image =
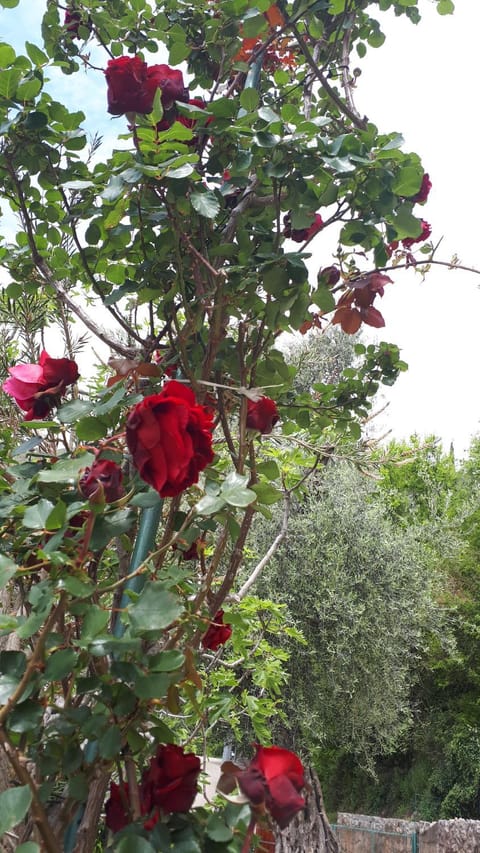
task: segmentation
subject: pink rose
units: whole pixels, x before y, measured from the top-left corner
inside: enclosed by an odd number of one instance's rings
[[[2,389],[15,399],[20,408],[27,412],[24,420],[32,420],[38,418],[45,418],[54,406],[58,405],[67,386],[76,382],[79,377],[78,367],[75,361],[66,358],[58,359],[51,358],[44,349],[37,364],[19,364],[9,369],[10,377],[4,382]]]

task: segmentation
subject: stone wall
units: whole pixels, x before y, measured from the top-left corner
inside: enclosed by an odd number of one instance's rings
[[[412,853],[413,846],[412,839],[418,829],[418,823],[394,818],[387,819],[371,816],[338,813],[336,831],[340,853]]]
[[[480,853],[480,821],[456,819],[452,820],[443,820],[433,823],[420,834],[419,843],[419,853]]]
[[[385,819],[380,817],[339,813],[337,820],[336,831],[340,853],[415,853],[476,853],[480,853],[480,821],[458,819],[450,820],[443,820],[432,823],[407,821],[393,818]],[[413,841],[416,835],[416,847]]]

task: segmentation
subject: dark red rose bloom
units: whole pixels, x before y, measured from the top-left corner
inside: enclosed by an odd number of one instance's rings
[[[157,89],[161,88],[161,102],[164,110],[168,111],[173,107],[175,101],[188,102],[188,89],[185,87],[182,72],[172,68],[165,64],[153,65],[147,69],[147,73],[146,90],[150,99],[151,107],[145,112],[150,112],[152,108],[155,95]]]
[[[24,420],[30,420],[46,417],[54,406],[58,404],[67,386],[76,382],[79,377],[78,367],[75,361],[66,358],[58,359],[51,358],[44,349],[41,354],[38,364],[19,364],[9,369],[10,377],[3,384],[2,389],[15,399],[20,408],[27,412]]]
[[[426,241],[430,237],[431,233],[431,225],[426,221],[421,219],[422,230],[419,236],[414,238],[406,238],[402,240],[402,244],[405,248],[409,248],[414,244]]]
[[[124,782],[122,787],[114,782],[110,783],[110,797],[105,804],[106,820],[107,827],[115,833],[124,828],[131,820],[127,810],[128,802],[128,784]]]
[[[79,490],[84,497],[89,498],[97,491],[100,485],[102,486],[105,500],[109,503],[119,500],[124,494],[124,490],[122,484],[123,475],[120,466],[116,463],[110,460],[96,460],[91,467],[87,467],[80,478],[79,483]]]
[[[181,543],[186,545],[185,540],[179,540],[179,544],[176,543],[172,546],[174,551],[178,551],[184,561],[197,560],[206,547],[206,540],[200,536],[196,539],[193,542],[189,547],[183,550],[179,545]]]
[[[134,464],[143,480],[157,490],[162,497],[175,497],[198,480],[199,474],[213,459],[212,440],[213,418],[203,406],[197,405],[193,391],[173,379],[167,383],[159,394],[147,397],[133,408],[127,419],[126,428],[127,444],[132,455]]]
[[[430,178],[428,173],[424,173],[420,189],[414,196],[410,197],[410,200],[415,203],[423,204],[427,201],[432,185]]]
[[[305,801],[300,792],[305,785],[303,765],[297,755],[289,750],[278,747],[263,747],[256,744],[257,753],[255,757],[246,769],[237,773],[237,778],[240,789],[249,799],[254,807],[264,805],[281,829],[285,828],[294,816],[305,807]]]
[[[223,619],[224,612],[221,608],[216,614],[214,619],[201,640],[203,648],[213,651],[217,651],[219,647],[225,644],[232,634],[232,627],[228,624],[224,624]]]
[[[79,38],[79,27],[82,21],[81,13],[72,9],[68,9],[65,11],[64,24],[65,28],[72,38]]]
[[[108,113],[115,115],[119,115],[129,112],[134,112],[146,114],[151,112],[156,91],[161,88],[161,102],[164,110],[168,111],[172,108],[176,100],[183,101],[188,100],[188,91],[185,87],[182,73],[165,65],[155,65],[150,67],[138,56],[123,56],[109,61],[105,73],[108,87],[107,91]]]
[[[255,402],[248,400],[246,425],[248,429],[256,430],[265,435],[271,433],[273,427],[279,420],[279,415],[276,404],[273,400],[263,395],[259,400]]]
[[[304,242],[310,239],[323,228],[324,223],[321,215],[317,213],[314,217],[312,224],[308,228],[298,229],[291,229],[291,217],[288,213],[284,218],[284,229],[283,233],[285,237],[289,238],[297,242]]]
[[[200,760],[194,753],[184,753],[183,748],[172,744],[166,744],[158,747],[155,757],[151,759],[149,767],[143,772],[140,788],[140,794],[143,814],[148,814],[154,810],[165,813],[186,812],[191,808],[197,793],[197,782],[201,767]]]

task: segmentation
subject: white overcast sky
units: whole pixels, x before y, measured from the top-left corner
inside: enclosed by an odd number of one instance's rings
[[[477,199],[480,195],[478,82],[480,77],[477,40],[480,29],[480,0],[456,0],[456,14],[442,17],[437,14],[433,0],[419,0],[423,18],[418,27],[389,13],[382,16],[387,42],[378,50],[371,49],[361,63],[362,73],[358,80],[356,96],[358,110],[369,117],[383,132],[400,131],[405,139],[405,149],[418,152],[434,184],[427,204],[421,214],[433,225],[432,241],[444,238],[437,258],[448,261],[456,253],[464,264],[480,269]],[[389,408],[380,418],[379,429],[391,429],[393,438],[407,438],[412,434],[440,436],[447,450],[453,440],[457,456],[464,453],[472,436],[480,432],[480,397],[478,393],[477,369],[480,362],[480,275],[435,267],[423,283],[414,271],[394,273],[395,284],[388,286],[380,306],[386,321],[385,330],[372,330],[371,340],[387,340],[398,344],[410,368],[388,392]],[[107,118],[105,88],[99,87],[98,94],[82,74],[69,77],[55,75],[55,94],[66,99],[74,108],[84,108],[104,133],[124,131],[122,121]],[[44,2],[23,0],[15,10],[0,10],[0,39],[14,44],[21,51],[24,40],[37,41]],[[318,265],[330,264],[332,259],[321,256]]]

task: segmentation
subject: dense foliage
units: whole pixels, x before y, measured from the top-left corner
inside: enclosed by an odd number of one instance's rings
[[[355,109],[350,59],[382,44],[381,17],[389,9],[418,23],[421,4],[413,0],[317,0],[313,3],[236,0],[104,0],[46,1],[40,32],[21,47],[0,43],[0,193],[6,214],[0,260],[6,280],[0,308],[6,346],[0,508],[2,613],[0,664],[1,831],[16,828],[17,850],[93,850],[97,842],[113,850],[249,851],[257,822],[282,828],[303,806],[303,768],[299,758],[280,746],[267,746],[285,678],[281,652],[268,634],[282,631],[282,607],[247,596],[255,579],[237,581],[253,518],[281,501],[287,506],[324,459],[345,439],[356,442],[380,383],[392,384],[405,366],[393,344],[357,345],[358,362],[344,374],[300,389],[277,341],[283,331],[324,330],[329,320],[349,335],[364,325],[384,326],[379,304],[395,264],[415,265],[417,247],[428,260],[430,227],[422,216],[430,184],[418,154],[402,150],[402,137],[379,128]],[[239,714],[248,717],[261,743],[248,767],[228,766],[220,783],[227,800],[191,810],[200,770],[199,754],[208,752],[215,723],[238,727]],[[108,366],[96,364],[95,345],[73,335],[78,322],[112,350]],[[44,347],[44,325],[53,321],[64,336],[65,354]],[[313,280],[307,268],[311,242],[321,246],[325,260]],[[108,111],[120,133],[112,144],[99,145]],[[77,383],[79,346],[89,346],[89,364]],[[221,658],[229,644],[240,652],[239,664]],[[440,15],[453,11],[452,0],[435,0]],[[326,705],[334,715],[336,697],[324,683]],[[6,14],[14,14],[19,0],[0,0]],[[236,783],[240,798],[227,802]]]

